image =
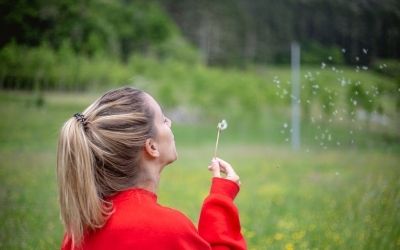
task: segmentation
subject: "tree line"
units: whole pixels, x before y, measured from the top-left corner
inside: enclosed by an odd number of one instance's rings
[[[179,26],[187,38],[201,50],[205,63],[214,64],[276,63],[288,63],[289,59],[288,49],[292,41],[296,40],[302,45],[303,61],[307,63],[319,63],[329,55],[339,62],[343,60],[349,64],[368,64],[377,58],[400,58],[400,2],[396,0],[355,0],[351,1],[343,0],[221,0],[217,1],[203,0],[165,0],[160,2]]]
[[[37,47],[46,43],[52,48],[57,50],[66,43],[70,44],[76,53],[91,56],[100,54],[119,58],[123,61],[127,60],[132,53],[139,52],[146,53],[152,49],[157,47],[165,42],[176,33],[176,27],[156,1],[136,1],[122,0],[110,1],[88,0],[81,1],[75,0],[60,0],[56,1],[36,0],[27,1],[19,0],[12,1],[0,0],[0,7],[0,33],[0,47],[4,47],[10,43],[31,47]]]
[[[38,46],[44,42],[57,50],[65,41],[69,42],[76,52],[91,56],[95,54],[106,54],[126,61],[132,53],[154,53],[159,56],[166,56],[171,51],[175,53],[187,45],[175,41],[181,34],[199,50],[204,63],[212,65],[241,65],[263,63],[288,63],[289,59],[288,47],[294,39],[302,45],[302,60],[306,63],[319,63],[328,56],[338,63],[359,64],[370,64],[375,58],[400,58],[400,2],[396,0],[258,0],[221,0],[217,1],[203,0],[148,0],[122,0],[110,1],[88,0],[83,1],[71,0],[48,1],[44,0],[18,0],[12,1],[0,0],[0,33],[0,48],[12,42],[32,47]]]

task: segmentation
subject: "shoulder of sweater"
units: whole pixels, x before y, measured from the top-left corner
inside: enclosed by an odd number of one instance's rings
[[[109,224],[114,224],[114,226],[120,226],[130,228],[137,228],[142,223],[150,224],[156,226],[167,226],[171,225],[177,228],[183,226],[194,226],[190,219],[182,212],[176,209],[172,208],[156,203],[147,203],[142,205],[134,204],[136,203],[130,204],[129,202],[119,205],[114,213],[109,220]]]
[[[176,209],[169,207],[158,204],[158,207],[165,212],[166,215],[170,216],[170,219],[173,220],[177,220],[185,222],[189,222],[191,225],[192,223],[190,219],[189,219],[187,215],[180,211]]]

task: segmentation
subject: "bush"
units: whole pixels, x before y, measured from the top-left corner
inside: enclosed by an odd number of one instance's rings
[[[400,60],[388,59],[379,59],[377,60],[376,60],[372,63],[371,68],[375,71],[381,74],[385,75],[389,77],[393,77],[397,79],[400,79]]]
[[[340,49],[334,46],[329,47],[321,45],[319,43],[312,41],[308,42],[306,42],[302,43],[301,54],[301,62],[304,64],[310,64],[319,65],[323,62],[328,62],[332,64],[343,64],[344,62],[343,54],[341,53]]]
[[[324,46],[314,41],[305,41],[300,43],[300,51],[301,49],[300,55],[301,63],[308,65],[321,65],[321,63],[338,64],[344,64],[344,59],[343,55],[338,47],[332,46]],[[285,51],[279,53],[275,56],[274,61],[279,64],[287,65],[291,63],[291,58],[290,51],[285,50]]]

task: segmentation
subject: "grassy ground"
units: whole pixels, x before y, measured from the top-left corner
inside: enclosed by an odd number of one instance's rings
[[[241,130],[232,126],[221,136],[220,156],[233,164],[242,178],[242,189],[236,201],[239,208],[244,233],[250,249],[398,249],[400,245],[400,197],[399,141],[397,136],[390,140],[382,139],[381,134],[359,131],[355,138],[362,143],[353,145],[343,143],[340,147],[321,147],[319,143],[312,143],[313,127],[305,127],[306,141],[311,143],[297,152],[292,152],[285,141],[285,134],[277,133],[286,117],[277,115],[276,120],[263,124],[265,134],[261,134],[261,128]],[[87,95],[77,96],[50,94],[45,97],[45,106],[38,108],[33,105],[34,100],[24,93],[0,93],[0,228],[0,249],[55,249],[59,247],[63,231],[59,218],[55,172],[55,158],[57,133],[63,122],[74,113],[80,111],[95,98]],[[190,126],[177,124],[175,128],[179,160],[165,169],[160,185],[159,202],[183,211],[196,223],[202,200],[208,192],[210,175],[206,169],[213,152],[214,126]],[[343,136],[346,132],[344,128],[336,127],[330,129]]]

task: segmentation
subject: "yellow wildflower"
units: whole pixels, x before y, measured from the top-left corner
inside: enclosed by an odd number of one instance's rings
[[[283,239],[284,237],[285,236],[281,233],[277,233],[274,235],[274,239],[277,241],[279,241]]]
[[[294,250],[294,247],[292,243],[287,243],[285,246],[285,250]]]

